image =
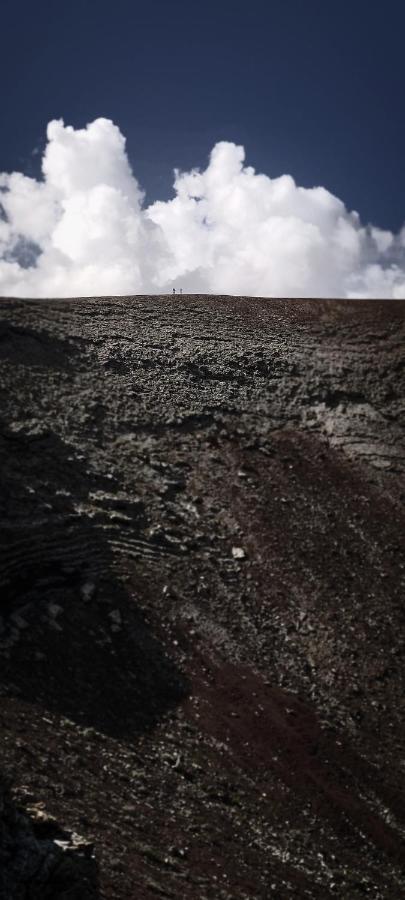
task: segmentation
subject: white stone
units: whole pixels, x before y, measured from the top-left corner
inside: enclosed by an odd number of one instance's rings
[[[232,550],[232,557],[237,560],[246,558],[246,554],[243,548],[239,547],[233,547]]]

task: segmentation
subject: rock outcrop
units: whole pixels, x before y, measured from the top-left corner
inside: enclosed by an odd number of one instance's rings
[[[43,811],[41,803],[30,807],[25,813],[17,809],[13,801],[10,786],[7,779],[3,777],[0,781],[0,897],[4,900],[73,900],[95,900],[99,898],[97,872],[92,845],[75,834],[69,834],[59,827],[57,822]]]

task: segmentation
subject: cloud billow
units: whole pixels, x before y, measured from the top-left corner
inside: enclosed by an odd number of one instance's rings
[[[0,174],[0,295],[45,297],[110,294],[162,293],[181,286],[184,292],[269,296],[405,298],[405,228],[397,235],[371,226],[363,227],[356,212],[348,212],[343,203],[321,186],[310,189],[297,186],[290,174],[273,179],[244,165],[244,148],[223,141],[215,145],[205,171],[175,172],[174,199],[145,206],[144,197],[129,164],[123,135],[112,121],[100,118],[78,131],[58,120],[48,124],[48,140],[42,162],[43,180],[35,180],[17,172]]]

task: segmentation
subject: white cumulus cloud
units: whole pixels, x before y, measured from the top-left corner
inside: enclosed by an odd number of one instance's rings
[[[244,148],[222,141],[214,147],[205,171],[175,172],[174,199],[145,206],[144,197],[129,164],[123,135],[111,120],[100,118],[78,130],[59,121],[50,122],[47,131],[48,140],[42,162],[43,179],[35,180],[17,172],[0,174],[0,294],[4,296],[61,296],[165,292],[181,286],[184,292],[225,293],[266,296],[405,298],[405,228],[398,234],[362,224],[357,213],[349,212],[341,201],[323,187],[302,188],[288,174],[274,179],[245,165]]]

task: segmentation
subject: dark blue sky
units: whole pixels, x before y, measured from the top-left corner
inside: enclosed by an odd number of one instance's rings
[[[78,127],[99,116],[111,117],[126,136],[130,160],[149,200],[170,197],[173,167],[204,166],[212,145],[221,138],[245,144],[248,163],[273,177],[287,171],[303,186],[322,184],[359,212],[363,220],[397,230],[405,221],[405,173],[404,58],[405,4],[399,0],[375,4],[361,0],[245,0],[207,0],[200,4],[175,0],[138,0],[39,2],[2,0],[0,77],[2,83],[0,170],[20,170],[37,175],[40,155],[31,155],[34,148],[43,148],[46,123],[54,117]]]

